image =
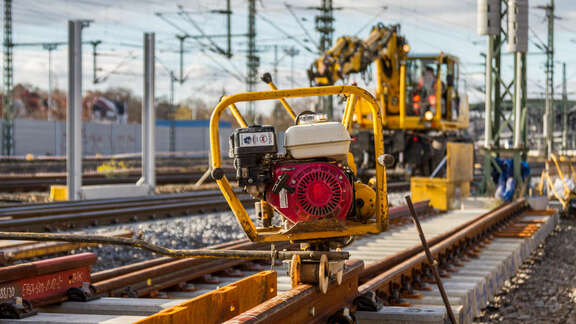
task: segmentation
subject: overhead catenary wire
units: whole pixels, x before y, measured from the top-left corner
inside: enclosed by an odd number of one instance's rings
[[[382,13],[387,9],[387,6],[385,6],[381,8],[381,10],[365,23],[354,35],[355,36],[359,35],[362,32],[368,27],[373,24],[375,20],[379,18]]]
[[[285,7],[286,7],[300,28],[302,29],[309,41],[310,42],[315,46],[318,51],[320,51],[320,47],[319,46],[309,33],[307,29],[303,26],[299,19],[294,12],[291,5],[290,5],[285,2],[284,3]]]
[[[257,14],[260,18],[266,22],[275,29],[290,39],[294,41],[304,49],[310,53],[315,54],[317,53],[311,49],[302,42],[302,41],[286,32],[275,23],[261,14]]]
[[[186,21],[194,27],[200,34],[201,35],[208,40],[208,41],[212,46],[213,51],[217,53],[222,55],[227,56],[227,52],[223,49],[217,44],[214,41],[210,36],[205,33],[202,29],[190,16],[188,12],[184,11],[182,7],[180,5],[178,14]]]
[[[94,83],[99,83],[108,79],[109,76],[116,73],[122,67],[128,63],[139,57],[139,55],[135,55],[133,51],[130,51],[117,65],[106,74],[103,76],[96,78],[94,78]]]

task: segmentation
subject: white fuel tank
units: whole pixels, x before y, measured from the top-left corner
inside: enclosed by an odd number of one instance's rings
[[[320,123],[291,126],[286,130],[284,140],[284,145],[288,153],[295,159],[330,158],[340,160],[345,160],[349,151],[351,139],[349,134],[345,126],[338,122],[325,122]]]

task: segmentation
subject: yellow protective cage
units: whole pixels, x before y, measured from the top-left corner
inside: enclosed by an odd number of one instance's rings
[[[375,98],[367,91],[358,87],[344,85],[342,86],[331,86],[242,93],[223,98],[213,111],[210,120],[210,135],[211,163],[212,175],[219,187],[238,221],[250,240],[263,242],[292,241],[344,237],[369,233],[376,234],[388,229],[388,209],[386,185],[386,173],[384,165],[376,164],[376,209],[375,218],[365,223],[347,221],[344,230],[322,231],[311,231],[289,232],[278,226],[256,227],[250,218],[246,210],[234,191],[229,181],[221,170],[221,150],[219,136],[219,120],[223,111],[229,108],[239,125],[247,127],[246,122],[234,104],[241,102],[272,100],[280,100],[287,111],[292,117],[296,115],[284,99],[289,98],[334,95],[343,95],[347,97],[347,101],[342,122],[349,130],[356,107],[357,99],[363,100],[370,108],[373,120],[374,142],[376,157],[384,154],[382,127],[380,112],[381,110]],[[262,205],[267,205],[266,201],[261,201]]]

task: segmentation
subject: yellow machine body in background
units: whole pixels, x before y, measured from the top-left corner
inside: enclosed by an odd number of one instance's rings
[[[416,201],[430,199],[432,206],[437,209],[444,210],[459,208],[461,198],[469,196],[470,192],[470,183],[473,179],[473,145],[465,143],[447,143],[446,168],[446,177],[442,178],[424,177],[411,177],[411,191],[412,199]]]
[[[309,72],[309,77],[313,85],[331,85],[355,73],[366,73],[372,63],[376,64],[376,97],[382,109],[382,124],[385,129],[400,130],[438,130],[442,131],[464,129],[468,127],[468,106],[467,99],[461,100],[458,92],[459,62],[457,57],[441,52],[436,54],[416,55],[409,55],[410,47],[404,37],[398,35],[398,26],[386,26],[379,24],[373,28],[368,37],[364,40],[351,36],[340,37],[335,45],[314,62]],[[360,98],[354,117],[356,128],[372,130],[373,124],[369,108]],[[425,99],[420,95],[418,88],[423,86],[422,81],[425,71],[430,73],[432,83]]]

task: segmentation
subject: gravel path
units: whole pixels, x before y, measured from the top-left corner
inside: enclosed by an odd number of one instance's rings
[[[523,263],[515,277],[505,283],[505,285],[474,323],[576,323],[576,219],[562,219],[560,223],[555,230],[540,247],[535,250],[527,261]]]

